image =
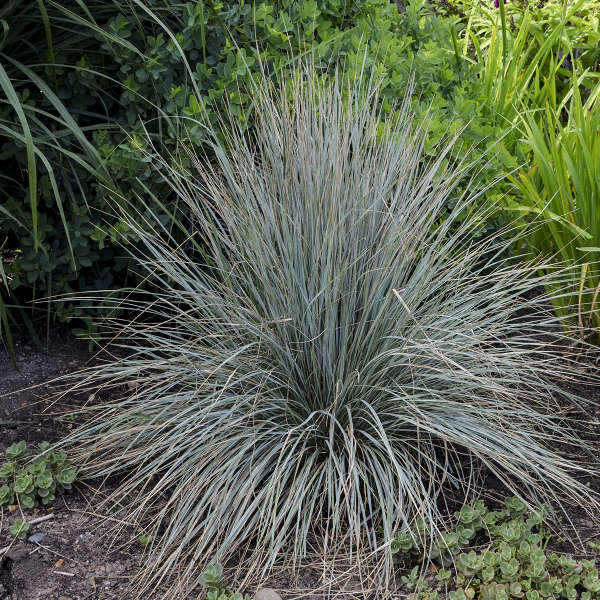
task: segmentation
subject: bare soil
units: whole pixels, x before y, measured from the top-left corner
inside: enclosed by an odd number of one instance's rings
[[[21,512],[4,510],[0,517],[0,600],[121,600],[126,598],[127,583],[135,574],[143,554],[141,546],[138,553],[121,551],[110,546],[110,525],[94,510],[99,498],[91,488],[76,484],[74,490],[58,498],[53,506]],[[51,442],[58,440],[73,424],[61,422],[57,417],[80,403],[82,398],[62,397],[59,407],[52,399],[58,385],[51,382],[56,378],[84,367],[93,357],[86,344],[75,339],[67,329],[53,331],[46,349],[39,350],[24,338],[16,342],[17,370],[12,364],[6,352],[0,352],[0,454],[13,442],[23,439],[31,446],[46,439]],[[52,513],[51,519],[31,527],[29,535],[42,534],[40,542],[14,540],[8,529],[15,519],[25,517],[27,521]],[[1,551],[9,545],[7,553]]]

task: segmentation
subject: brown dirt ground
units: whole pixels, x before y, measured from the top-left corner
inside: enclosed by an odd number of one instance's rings
[[[127,590],[143,558],[143,548],[123,548],[111,538],[110,523],[97,512],[103,494],[79,483],[68,493],[58,498],[52,507],[24,511],[28,521],[52,512],[53,518],[32,527],[30,534],[43,533],[42,542],[15,541],[7,530],[14,520],[22,516],[18,510],[0,512],[0,600],[125,600],[130,597]],[[56,441],[73,425],[57,418],[71,407],[80,406],[84,399],[66,395],[56,407],[51,398],[58,385],[52,379],[80,369],[95,360],[84,342],[75,340],[67,329],[57,329],[51,333],[46,350],[39,350],[25,337],[16,341],[18,370],[14,369],[4,349],[0,346],[0,457],[11,443],[24,439],[31,445],[42,440]],[[280,572],[264,584],[281,591],[284,600],[295,598],[338,598],[376,597],[371,594],[365,596],[323,585],[322,565],[304,569],[294,577]],[[583,542],[600,536],[600,527],[575,508],[569,515]],[[579,392],[597,400],[600,408],[600,389],[587,389]],[[588,485],[600,490],[600,481],[590,480]],[[163,596],[158,594],[144,596],[145,600]],[[320,591],[308,592],[320,586]],[[132,528],[128,533],[136,537]]]
[[[0,557],[0,600],[108,600],[125,598],[126,582],[134,576],[142,555],[141,548],[139,554],[110,549],[108,535],[110,527],[94,510],[95,500],[93,490],[79,485],[72,491],[57,499],[52,507],[23,511],[29,520],[51,513],[55,516],[48,521],[32,526],[30,533],[42,533],[44,538],[38,544],[27,541],[15,541],[8,532],[11,522],[22,516],[18,509],[11,512],[5,510],[0,517],[0,549],[10,545],[10,550]],[[75,404],[81,400],[66,397],[57,408],[50,399],[55,387],[52,383],[33,387],[83,367],[92,358],[85,343],[75,340],[68,330],[56,330],[50,338],[47,349],[40,351],[24,338],[16,342],[18,370],[15,370],[5,352],[0,352],[0,453],[13,442],[25,439],[30,446],[42,440],[55,441],[72,425],[65,425],[57,419],[59,413],[69,409],[69,403]]]

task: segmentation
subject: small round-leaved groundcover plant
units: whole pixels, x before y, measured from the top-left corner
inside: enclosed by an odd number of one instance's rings
[[[170,161],[154,159],[188,213],[189,239],[182,245],[148,211],[129,220],[140,239],[138,261],[156,287],[130,295],[123,305],[140,316],[130,321],[108,320],[111,343],[127,352],[127,358],[90,369],[77,385],[105,388],[111,400],[94,408],[89,420],[66,440],[81,459],[83,477],[119,477],[113,499],[123,518],[144,525],[150,566],[141,584],[144,589],[174,575],[172,590],[186,590],[201,582],[198,566],[241,556],[262,574],[282,557],[298,562],[311,551],[312,540],[325,540],[326,552],[345,546],[361,555],[380,548],[379,525],[387,541],[400,529],[412,531],[418,514],[434,532],[440,520],[438,500],[449,483],[477,495],[477,469],[483,466],[520,497],[546,501],[560,494],[563,501],[590,507],[595,498],[572,474],[590,471],[573,453],[583,447],[560,409],[576,399],[561,387],[579,376],[571,343],[560,323],[548,310],[548,297],[532,291],[570,285],[571,270],[533,262],[509,263],[502,258],[513,239],[491,238],[473,246],[468,235],[487,215],[474,210],[473,198],[463,197],[449,217],[444,208],[460,180],[474,171],[471,164],[448,166],[449,140],[433,161],[423,159],[424,132],[411,121],[408,98],[383,125],[375,84],[357,77],[351,84],[317,82],[307,69],[280,91],[265,87],[253,90],[258,124],[255,134],[245,134],[233,116],[222,135],[213,130],[212,158],[195,157],[196,172],[179,172]],[[381,574],[393,573],[389,544],[383,545]]]
[[[434,577],[421,575],[421,565],[417,564],[407,575],[401,576],[411,600],[437,600],[444,598],[451,600],[508,600],[512,598],[528,600],[556,600],[560,598],[571,600],[595,600],[600,597],[600,576],[593,560],[577,560],[567,554],[559,554],[547,548],[553,537],[543,525],[546,513],[545,508],[529,511],[524,503],[516,497],[508,497],[502,510],[491,510],[480,500],[470,506],[466,504],[455,516],[455,526],[433,539],[427,537],[427,528],[423,527],[423,535],[419,541],[406,532],[400,532],[392,543],[393,553],[411,564],[425,556],[433,560]],[[467,552],[466,546],[476,546]]]
[[[56,495],[70,488],[77,475],[77,470],[69,461],[65,452],[55,449],[51,449],[49,442],[41,442],[36,453],[28,449],[26,441],[22,440],[8,447],[5,452],[6,459],[0,467],[0,508],[17,503],[24,509],[32,509],[39,501],[44,505],[49,505],[56,499]]]
[[[250,596],[234,592],[226,586],[223,574],[223,568],[221,564],[217,563],[208,566],[201,575],[201,583],[206,592],[206,600],[251,600]]]

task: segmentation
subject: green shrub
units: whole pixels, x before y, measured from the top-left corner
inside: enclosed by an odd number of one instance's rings
[[[5,179],[3,209],[13,217],[1,223],[3,237],[8,236],[7,248],[20,250],[16,259],[4,265],[12,291],[22,300],[83,290],[120,287],[126,283],[128,262],[117,244],[136,241],[124,222],[115,219],[112,204],[117,197],[131,201],[147,188],[171,205],[175,204],[159,174],[147,166],[146,131],[163,153],[174,152],[183,138],[199,150],[206,136],[192,119],[207,111],[213,124],[218,120],[218,107],[226,100],[241,122],[251,122],[252,98],[241,89],[264,68],[285,78],[296,55],[308,53],[323,72],[334,72],[341,59],[353,65],[361,63],[365,49],[373,68],[383,71],[396,60],[405,80],[410,68],[409,39],[397,34],[398,10],[386,0],[362,0],[351,3],[339,0],[278,0],[258,4],[247,2],[192,1],[176,4],[167,1],[87,2],[85,7],[73,0],[57,4],[39,3],[38,10],[12,3],[0,13],[7,27],[0,54],[6,100],[0,103],[0,127],[5,140],[1,147]],[[53,304],[61,319],[85,314],[78,303],[59,300]],[[47,43],[34,47],[26,41],[34,37]],[[27,181],[18,174],[30,173]]]
[[[496,10],[490,3],[457,2],[454,9],[465,13],[464,26],[457,34],[462,56],[469,57],[471,44],[475,47],[481,69],[481,81],[487,100],[480,111],[490,123],[503,121],[515,127],[498,145],[506,169],[520,171],[509,178],[514,186],[501,185],[493,195],[506,194],[503,202],[513,214],[521,213],[526,221],[536,220],[524,246],[534,255],[540,252],[546,257],[555,256],[560,260],[581,267],[577,292],[562,296],[554,289],[555,307],[560,315],[572,314],[576,324],[583,325],[598,339],[599,326],[598,293],[600,289],[597,262],[600,235],[596,210],[598,188],[596,179],[598,119],[597,111],[598,81],[600,3],[596,0],[581,0],[572,4],[553,0],[539,4],[502,1]],[[516,247],[516,253],[520,254],[524,247]]]
[[[6,32],[0,45],[1,85],[7,98],[0,100],[0,131],[6,139],[1,148],[4,196],[0,225],[0,246],[12,251],[3,268],[14,299],[0,298],[1,332],[8,330],[7,306],[45,296],[58,296],[53,305],[61,319],[89,316],[91,309],[60,295],[80,290],[120,288],[134,277],[119,244],[137,242],[128,225],[114,216],[113,201],[130,202],[149,189],[173,210],[178,204],[159,174],[148,166],[146,132],[162,154],[177,153],[180,139],[201,150],[207,134],[193,120],[206,112],[214,126],[225,100],[242,123],[252,125],[253,100],[245,88],[264,69],[286,80],[296,56],[310,55],[319,71],[332,74],[343,63],[350,78],[362,68],[366,52],[366,66],[381,77],[384,106],[404,96],[409,81],[414,77],[412,108],[419,119],[427,121],[426,152],[430,157],[441,140],[461,132],[461,144],[452,149],[453,156],[462,156],[471,144],[487,152],[488,162],[471,186],[498,199],[511,190],[506,186],[486,191],[502,171],[513,169],[528,160],[528,150],[515,135],[505,136],[506,128],[514,123],[521,104],[538,107],[547,99],[559,103],[570,94],[569,64],[574,63],[581,85],[590,86],[598,58],[597,38],[598,0],[580,0],[565,13],[561,2],[548,1],[541,9],[527,3],[507,3],[503,28],[498,10],[485,4],[458,2],[447,15],[424,0],[410,0],[401,14],[389,0],[304,0],[271,0],[259,3],[199,0],[177,3],[160,0],[97,1],[85,3],[63,0],[62,4],[39,2],[35,9],[15,2],[0,10]],[[474,238],[498,228],[503,220],[496,216],[473,229]],[[448,213],[460,196],[461,188],[448,201]],[[544,85],[551,73],[557,89]],[[29,39],[45,40],[45,44],[29,45]],[[43,313],[43,304],[33,314]]]
[[[25,441],[21,441],[8,447],[5,454],[7,459],[0,468],[0,507],[5,507],[18,502],[22,508],[30,509],[34,507],[38,501],[45,505],[53,503],[57,495],[70,488],[77,475],[77,469],[71,465],[64,452],[51,450],[49,442],[43,442],[38,445],[39,455],[34,455],[27,447]]]
[[[419,575],[419,564],[403,580],[415,599],[430,600],[445,598],[452,600],[465,600],[475,598],[482,600],[507,600],[511,598],[523,598],[527,600],[555,600],[559,598],[589,600],[600,598],[600,579],[593,560],[576,560],[571,556],[548,551],[548,545],[553,536],[543,527],[546,510],[529,511],[524,503],[515,497],[505,499],[505,509],[490,511],[481,500],[472,506],[465,506],[455,514],[456,522],[455,526],[434,540],[430,539],[423,546],[423,539],[407,546],[408,534],[400,533],[392,544],[393,551],[409,559],[414,553],[422,557],[424,552],[438,564],[435,586]],[[477,549],[466,552],[462,549],[477,542]],[[428,552],[427,547],[434,551]]]
[[[152,319],[115,320],[110,342],[127,350],[128,358],[92,369],[80,385],[104,388],[113,400],[94,409],[89,421],[64,442],[76,446],[85,477],[118,476],[114,502],[153,539],[150,572],[161,578],[177,572],[177,586],[197,583],[196,564],[225,560],[246,550],[249,563],[267,571],[280,556],[299,561],[308,554],[310,535],[327,535],[329,543],[369,552],[379,545],[373,526],[380,524],[386,539],[420,513],[433,528],[440,521],[437,501],[446,480],[474,493],[473,480],[461,472],[467,455],[473,468],[484,465],[510,487],[544,498],[560,490],[567,502],[594,503],[589,491],[569,473],[587,468],[558,452],[559,442],[582,444],[559,416],[573,397],[561,390],[561,380],[578,375],[575,363],[564,360],[573,352],[547,312],[547,297],[529,293],[540,285],[557,283],[570,275],[564,270],[535,275],[542,264],[512,266],[500,259],[505,244],[496,236],[471,245],[471,227],[484,217],[465,196],[446,219],[442,217],[466,167],[448,167],[449,146],[439,149],[437,161],[423,162],[424,133],[410,123],[410,96],[383,129],[378,94],[363,72],[350,88],[323,83],[310,71],[280,93],[254,89],[257,131],[248,134],[232,109],[225,141],[213,131],[213,160],[197,158],[197,171],[170,171],[167,160],[157,165],[193,217],[185,247],[154,219],[141,226],[129,218],[144,254],[139,265],[157,287],[124,301],[126,308]]]
[[[459,60],[452,43],[456,22],[433,14],[424,1],[409,2],[403,14],[389,0],[362,0],[352,3],[340,0],[276,0],[260,3],[195,0],[178,4],[160,0],[79,3],[72,0],[35,10],[12,2],[0,15],[8,27],[0,51],[6,100],[0,103],[0,128],[7,141],[1,146],[6,195],[3,207],[11,217],[0,223],[9,248],[21,252],[5,265],[12,292],[22,300],[80,290],[119,287],[126,281],[128,262],[117,244],[137,241],[125,223],[114,216],[114,198],[130,201],[148,188],[172,207],[177,204],[159,174],[147,164],[147,132],[161,153],[177,153],[180,140],[201,149],[207,136],[193,119],[206,112],[213,126],[219,121],[219,108],[226,101],[241,123],[252,125],[253,98],[244,90],[266,68],[273,77],[287,78],[296,56],[309,54],[319,72],[333,74],[341,66],[350,79],[365,66],[382,78],[382,96],[386,104],[403,96],[412,77],[414,81],[413,111],[428,122],[427,148],[430,153],[442,139],[464,129],[463,143],[490,146],[501,134],[501,128],[480,116],[486,92],[479,84],[479,66],[471,60]],[[59,299],[53,305],[62,319],[86,314],[78,303]],[[504,163],[493,155],[480,189],[496,178]],[[36,47],[27,43],[28,35],[47,42]]]

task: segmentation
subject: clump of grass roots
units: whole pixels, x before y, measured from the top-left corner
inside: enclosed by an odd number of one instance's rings
[[[155,159],[190,216],[185,244],[151,215],[131,214],[130,226],[140,238],[138,262],[156,286],[119,302],[139,316],[131,320],[107,319],[112,348],[122,347],[127,356],[90,369],[77,386],[103,388],[111,399],[93,409],[88,421],[67,439],[82,459],[81,477],[118,477],[112,498],[126,520],[140,524],[149,540],[149,573],[144,589],[176,574],[176,586],[186,590],[198,584],[202,565],[243,559],[264,574],[281,559],[299,564],[315,544],[328,553],[344,547],[359,557],[380,552],[384,575],[392,571],[389,543],[397,530],[412,531],[417,516],[437,528],[447,491],[458,487],[468,500],[480,493],[480,470],[494,474],[508,490],[527,500],[573,502],[590,507],[596,501],[577,477],[591,469],[573,455],[583,447],[560,408],[577,400],[563,388],[578,375],[570,340],[548,307],[548,296],[529,293],[541,287],[555,290],[572,279],[568,269],[532,262],[511,263],[502,258],[513,241],[497,235],[473,246],[469,234],[484,217],[475,199],[462,195],[449,215],[446,209],[460,181],[477,167],[467,164],[448,166],[449,140],[432,162],[423,158],[424,131],[411,120],[410,96],[384,120],[376,84],[359,78],[350,84],[320,82],[301,71],[293,83],[255,89],[257,133],[246,134],[233,116],[225,129],[214,130],[210,156],[196,157],[196,173],[181,173],[167,160]]]

